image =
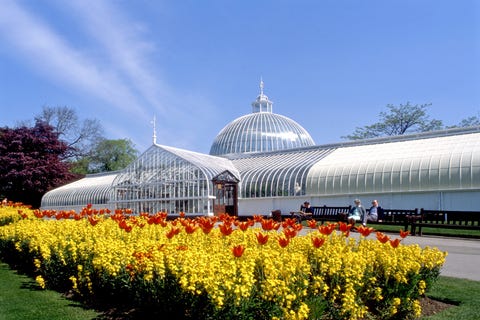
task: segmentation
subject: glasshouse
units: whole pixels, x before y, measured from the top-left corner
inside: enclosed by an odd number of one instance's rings
[[[417,134],[364,140],[317,146],[307,131],[296,122],[284,116],[273,113],[272,103],[263,92],[263,82],[261,82],[259,95],[252,105],[252,113],[236,119],[222,129],[214,141],[209,155],[157,144],[154,137],[153,145],[123,170],[106,174],[89,175],[82,179],[50,191],[42,198],[42,209],[79,209],[89,203],[98,208],[130,208],[136,213],[164,211],[170,213],[213,215],[223,213],[234,215],[266,214],[274,210],[288,212],[297,210],[304,200],[316,205],[343,206],[351,204],[356,197],[368,201],[376,199],[386,208],[424,208],[441,210],[478,210],[476,199],[480,199],[480,127],[453,129]]]

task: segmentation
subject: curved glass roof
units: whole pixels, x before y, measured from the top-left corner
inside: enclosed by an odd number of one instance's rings
[[[240,156],[232,161],[235,166],[241,172],[240,196],[244,198],[267,197],[294,196],[304,196],[306,193],[306,187],[307,175],[310,169],[314,164],[334,150],[334,148],[326,148],[312,147],[300,149],[281,151]]]
[[[261,152],[273,151],[312,146],[315,144],[309,133],[298,123],[287,117],[273,113],[272,108],[273,103],[263,92],[263,80],[260,85],[261,91],[256,100],[252,104],[252,114],[250,114],[237,118],[222,129],[215,139],[211,147],[210,155],[223,155],[240,153]]]
[[[42,197],[41,206],[42,209],[58,210],[79,210],[89,204],[99,204],[101,208],[105,208],[111,197],[111,186],[119,171],[113,172],[88,175],[81,179],[63,186],[59,187],[48,192]]]
[[[480,134],[476,133],[413,139],[416,136],[410,136],[410,140],[365,145],[347,146],[339,148],[313,166],[308,175],[307,182],[307,193],[311,195],[336,195],[370,193],[403,192],[441,190],[455,190],[476,189],[480,188]]]

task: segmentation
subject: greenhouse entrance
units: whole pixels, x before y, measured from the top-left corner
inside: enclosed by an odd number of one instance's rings
[[[214,185],[215,194],[214,205],[214,215],[218,216],[225,213],[232,216],[238,216],[238,184],[239,180],[232,174],[227,170],[214,177],[212,181]]]

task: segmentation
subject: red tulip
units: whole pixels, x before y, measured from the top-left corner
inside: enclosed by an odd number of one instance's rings
[[[377,232],[376,235],[378,240],[382,243],[387,243],[385,242],[389,241],[390,237],[380,232]]]
[[[406,237],[410,234],[410,231],[404,231],[402,228],[400,231],[400,236],[402,239]]]
[[[399,245],[401,240],[397,238],[394,240],[390,240],[390,243],[393,248],[397,248]]]
[[[313,219],[311,219],[307,221],[308,226],[312,229],[315,229],[317,226],[317,222]]]
[[[290,238],[286,238],[282,237],[278,239],[278,242],[281,247],[284,248],[289,245]]]
[[[268,240],[269,236],[267,235],[261,234],[263,233],[258,232],[257,234],[256,232],[256,237],[259,244],[262,245],[266,244]]]
[[[362,236],[367,237],[375,230],[373,229],[374,228],[361,226],[357,228],[358,231]]]
[[[325,238],[313,237],[312,238],[312,243],[315,248],[318,248],[322,246],[325,242]]]
[[[219,228],[222,234],[226,236],[230,235],[233,231],[233,229],[230,224],[227,224],[223,223],[219,225]]]
[[[330,224],[326,225],[322,225],[318,227],[319,232],[324,235],[328,236],[329,235],[335,230],[336,226],[336,224]]]
[[[297,235],[297,231],[295,229],[291,228],[287,228],[283,230],[284,235],[288,238],[292,238],[296,236]]]
[[[232,251],[234,256],[238,258],[242,256],[244,252],[245,248],[243,245],[238,245],[234,247],[233,246]]]

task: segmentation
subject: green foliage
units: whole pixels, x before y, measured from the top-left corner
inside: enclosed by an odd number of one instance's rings
[[[423,132],[442,129],[442,120],[430,119],[427,113],[427,108],[432,104],[412,105],[408,102],[405,104],[400,104],[398,107],[391,104],[387,105],[388,112],[381,112],[379,115],[379,121],[371,125],[367,125],[363,127],[357,127],[353,134],[342,137],[351,140],[355,140],[380,137],[385,136],[392,136],[401,135],[414,132]]]
[[[108,140],[104,139],[97,144],[90,157],[89,172],[92,173],[121,170],[136,159],[138,152],[135,148],[132,142],[128,139]]]
[[[103,139],[97,143],[89,156],[83,157],[75,161],[71,162],[71,172],[78,174],[87,174],[103,172],[120,170],[124,168],[136,159],[138,152],[131,141],[127,139],[121,139],[113,140]]]

